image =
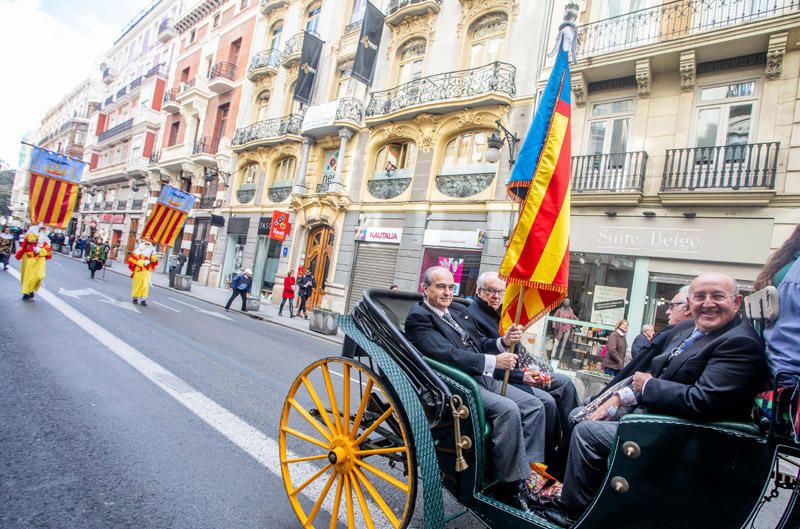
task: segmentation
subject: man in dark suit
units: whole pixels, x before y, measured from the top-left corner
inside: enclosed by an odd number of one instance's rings
[[[500,396],[502,383],[493,377],[495,369],[513,369],[518,356],[507,351],[513,344],[519,342],[522,332],[521,326],[513,326],[503,337],[489,338],[481,336],[465,306],[453,304],[454,278],[447,268],[433,267],[425,271],[423,285],[424,299],[409,310],[405,323],[405,333],[410,342],[423,354],[474,376],[479,388],[488,418],[492,423],[492,458],[500,483],[495,492],[499,500],[524,511],[529,511],[528,501],[529,496],[525,481],[531,474],[531,465],[541,463],[544,459],[545,414],[542,403],[531,395],[512,386],[508,386],[506,396]]]
[[[551,508],[541,513],[548,519],[562,526],[569,526],[589,504],[600,486],[607,469],[607,459],[616,436],[617,420],[625,409],[672,416],[699,421],[748,420],[756,393],[764,387],[768,379],[763,349],[753,328],[736,315],[742,300],[734,280],[726,275],[713,273],[699,276],[689,286],[688,301],[693,319],[680,322],[670,332],[660,334],[642,355],[647,354],[647,365],[632,375],[630,384],[618,391],[594,411],[589,420],[578,423],[573,430],[562,495]]]
[[[575,385],[568,376],[556,372],[551,375],[550,384],[546,387],[529,372],[524,372],[520,369],[516,368],[511,371],[509,380],[512,385],[535,396],[544,404],[546,416],[546,459],[548,463],[553,459],[555,449],[564,434],[569,432],[569,413],[579,405]],[[477,296],[469,306],[468,311],[483,336],[496,339],[499,335],[500,310],[502,305],[506,285],[496,272],[485,272],[477,279]],[[502,379],[505,371],[495,370],[495,378]],[[518,352],[522,353],[526,350],[520,345],[516,346]]]

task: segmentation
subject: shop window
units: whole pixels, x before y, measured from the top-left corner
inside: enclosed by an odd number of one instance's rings
[[[504,38],[507,29],[508,17],[505,13],[498,12],[485,15],[472,24],[470,30],[469,67],[473,68],[485,65],[500,60]]]
[[[605,158],[608,169],[618,169],[624,162],[624,154],[627,149],[627,144],[630,134],[630,125],[633,114],[633,99],[605,102],[594,104],[592,108],[588,131],[587,150],[586,154],[593,156],[591,162],[593,170],[599,170],[603,159],[602,154],[610,154]]]
[[[320,15],[321,9],[321,5],[316,5],[307,11],[306,23],[305,30],[314,33],[318,33]]]
[[[701,88],[695,126],[695,147],[706,148],[717,146],[726,146],[724,162],[742,162],[747,152],[744,147],[736,148],[736,146],[745,145],[749,142],[752,131],[752,119],[755,101],[755,80],[718,86]],[[696,156],[696,164],[712,163],[716,156],[713,149],[698,149]]]
[[[426,41],[422,38],[416,38],[408,41],[401,46],[398,52],[398,71],[396,84],[400,85],[418,79],[422,76],[423,61],[426,50]]]

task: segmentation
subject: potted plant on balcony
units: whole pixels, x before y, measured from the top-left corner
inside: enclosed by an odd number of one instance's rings
[[[320,305],[312,309],[312,315],[309,321],[309,330],[328,335],[334,335],[338,333],[338,319],[339,313],[332,310],[332,301],[329,297],[324,297]]]

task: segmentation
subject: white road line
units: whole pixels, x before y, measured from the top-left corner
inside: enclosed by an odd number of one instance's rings
[[[169,299],[174,302],[193,308],[195,311],[206,314],[210,316],[231,321],[234,319],[219,313],[212,311],[206,310],[186,302],[171,297],[167,299]]]
[[[335,375],[341,378],[345,378],[343,374],[339,373],[332,369],[329,369],[330,373]],[[351,377],[350,376],[350,380],[355,383],[359,384],[366,387],[366,383],[360,381]]]
[[[180,313],[181,311],[177,309],[173,308],[163,304],[156,301],[151,301],[151,303],[162,307],[175,312]]]
[[[282,479],[278,443],[234,414],[193,388],[181,379],[53,294],[43,288],[37,293],[40,297],[156,385],[252,457],[279,479]],[[315,474],[319,468],[306,463],[294,463],[292,467],[292,474],[295,484],[303,483]],[[324,479],[317,479],[300,492],[313,504],[318,499],[322,491]],[[323,504],[323,508],[330,515],[334,494],[328,494],[328,498]],[[287,451],[287,458],[299,457],[295,454]],[[14,269],[12,273],[19,280],[19,273]],[[390,525],[375,524],[382,528]]]

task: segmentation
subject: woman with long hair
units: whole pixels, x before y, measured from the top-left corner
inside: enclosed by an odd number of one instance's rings
[[[777,251],[772,254],[757,277],[753,285],[753,290],[757,291],[771,285],[776,287],[783,280],[791,266],[797,259],[800,255],[800,225],[797,225],[790,236]]]

